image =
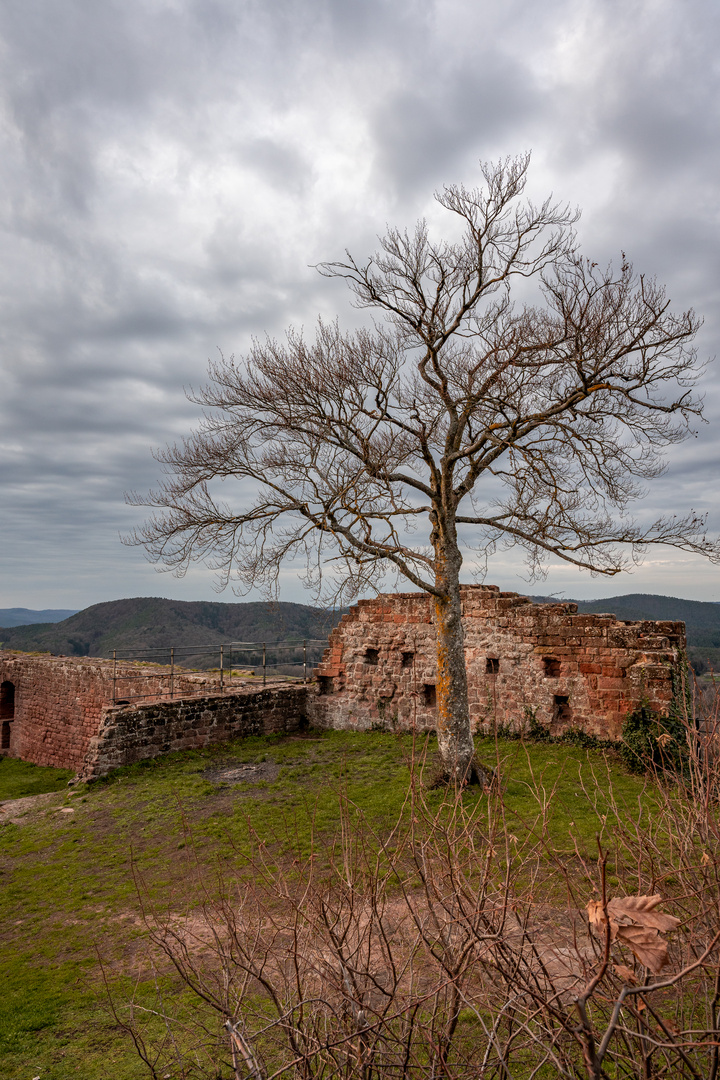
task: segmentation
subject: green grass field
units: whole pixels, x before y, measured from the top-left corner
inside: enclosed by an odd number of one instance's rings
[[[149,897],[170,907],[183,892],[189,847],[210,880],[218,867],[231,867],[242,858],[252,832],[279,858],[292,849],[297,859],[308,853],[314,840],[332,837],[339,824],[339,797],[342,792],[370,821],[381,827],[401,814],[410,778],[410,760],[434,755],[434,740],[413,746],[408,736],[331,732],[300,737],[252,738],[204,752],[186,752],[121,770],[105,781],[75,790],[67,789],[68,772],[0,760],[0,801],[27,795],[44,795],[26,814],[0,827],[2,988],[0,1003],[0,1075],[11,1080],[68,1080],[127,1080],[149,1075],[110,1015],[100,962],[111,985],[149,984],[135,878],[141,877]],[[611,796],[631,816],[653,814],[653,794],[642,779],[627,774],[614,754],[564,745],[478,740],[478,754],[490,764],[500,763],[501,796],[511,831],[519,836],[535,830],[555,852],[596,857],[596,834],[602,834]],[[274,778],[253,783],[217,784],[205,772],[240,763],[273,766]],[[470,802],[488,797],[471,790],[463,797]]]

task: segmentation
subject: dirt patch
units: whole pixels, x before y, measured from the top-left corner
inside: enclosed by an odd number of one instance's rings
[[[219,766],[215,766],[205,770],[202,774],[204,778],[211,783],[219,785],[233,785],[244,783],[274,782],[278,777],[280,770],[280,766],[274,762],[246,763],[234,761],[236,762],[226,762]]]
[[[28,819],[28,815],[33,811],[41,810],[52,805],[63,801],[66,796],[64,792],[49,792],[10,800],[0,803],[0,824],[8,822],[15,824],[24,824]]]

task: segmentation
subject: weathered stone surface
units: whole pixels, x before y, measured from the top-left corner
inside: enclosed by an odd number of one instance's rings
[[[531,711],[554,735],[572,727],[603,738],[619,739],[625,716],[645,697],[652,708],[667,712],[673,694],[673,674],[686,648],[683,622],[620,622],[611,615],[577,615],[577,605],[569,603],[535,605],[524,597],[489,586],[467,586],[462,589],[463,619],[471,717],[476,730],[490,730],[495,723],[521,730]],[[328,648],[318,669],[318,694],[308,702],[310,721],[320,726],[366,730],[371,728],[432,730],[435,722],[435,629],[432,622],[432,601],[426,594],[383,595],[374,600],[364,600],[350,610],[332,632]]]
[[[307,688],[300,685],[287,685],[282,687],[258,688],[209,697],[158,702],[146,705],[110,707],[105,710],[99,732],[90,740],[81,773],[82,779],[87,780],[103,775],[115,768],[176,750],[193,749],[230,741],[244,736],[296,731],[305,723]]]
[[[74,769],[86,777],[99,776],[110,769],[170,750],[201,747],[245,735],[297,729],[305,720],[306,687],[294,685],[263,688],[251,686],[231,687],[228,693],[218,694],[218,680],[195,674],[172,673],[172,700],[168,669],[114,664],[108,660],[7,653],[0,653],[0,684],[12,686],[12,715],[2,717],[4,746],[1,752],[39,764]],[[134,703],[112,705],[122,695],[139,699]]]
[[[298,684],[275,687],[235,686],[220,695],[217,680],[202,675],[173,673],[171,695],[168,669],[117,664],[107,660],[0,653],[0,716],[3,744],[1,752],[40,764],[71,768],[92,778],[113,768],[172,750],[201,747],[250,734],[297,730],[307,718],[320,726],[366,730],[373,728],[433,730],[436,710],[435,632],[432,600],[426,594],[404,593],[360,601],[331,634],[329,646],[318,669],[317,694]],[[490,730],[494,723],[521,729],[531,713],[554,734],[573,727],[604,738],[619,738],[625,716],[644,699],[659,712],[667,711],[673,695],[673,674],[685,651],[684,623],[676,622],[620,622],[610,615],[579,615],[573,603],[534,605],[524,597],[489,586],[467,586],[461,592],[471,715],[476,730]],[[138,698],[134,703],[119,703],[121,698]]]

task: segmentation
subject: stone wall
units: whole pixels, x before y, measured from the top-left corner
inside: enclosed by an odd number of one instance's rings
[[[0,653],[0,686],[12,687],[13,715],[3,716],[3,753],[39,764],[77,769],[82,765],[90,739],[97,733],[104,707],[112,698],[112,676],[107,661]]]
[[[267,724],[269,730],[284,730],[283,726],[304,718],[305,688],[292,686],[283,688],[284,693],[233,684],[225,694],[217,694],[218,680],[201,675],[172,673],[172,700],[168,700],[171,688],[169,669],[135,665],[115,665],[109,660],[0,652],[0,753],[31,762],[99,774],[101,759],[122,764],[184,746],[197,747],[254,731]],[[122,698],[138,698],[136,702],[119,703]],[[295,721],[289,716],[294,707]]]
[[[112,769],[171,751],[200,748],[250,735],[297,731],[305,725],[307,688],[301,685],[286,685],[278,687],[250,689],[224,695],[160,702],[143,705],[110,707],[104,711],[99,730],[90,741],[81,773],[82,779],[89,780],[105,774]]]
[[[329,647],[318,669],[317,693],[295,684],[265,689],[240,684],[219,695],[217,679],[175,672],[141,665],[115,665],[109,660],[0,652],[0,753],[97,776],[115,767],[172,750],[199,747],[254,733],[291,730],[309,720],[319,726],[365,730],[375,728],[433,730],[435,723],[435,634],[432,599],[425,594],[384,595],[355,605],[331,634]],[[504,593],[491,586],[467,586],[462,594],[471,717],[476,730],[489,730],[493,724],[522,728],[532,716],[554,734],[572,727],[602,737],[619,739],[625,716],[644,699],[659,712],[667,712],[673,696],[673,676],[685,652],[684,624],[677,622],[620,622],[612,615],[579,615],[576,605],[566,603],[537,605],[514,593]]]
[[[619,739],[625,715],[645,699],[659,712],[667,712],[673,696],[673,674],[686,649],[683,622],[621,622],[612,615],[582,615],[572,603],[538,605],[521,596],[490,586],[468,586],[461,589],[471,717],[475,730],[489,730],[494,723],[521,729],[532,715],[554,735],[573,727],[603,738]],[[329,646],[318,669],[318,695],[309,703],[309,719],[320,727],[433,730],[435,722],[435,633],[432,598],[423,593],[386,595],[358,602],[331,633]]]

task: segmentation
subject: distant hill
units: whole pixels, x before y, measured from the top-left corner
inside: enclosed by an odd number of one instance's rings
[[[57,623],[77,613],[77,609],[51,609],[35,610],[19,607],[0,609],[0,627],[14,627],[31,624],[42,623]]]
[[[578,604],[578,611],[582,613],[612,613],[620,620],[662,620],[681,621],[685,622],[689,656],[696,670],[702,671],[709,665],[720,672],[720,604],[649,594],[630,594],[607,599],[590,601],[569,601]],[[558,597],[530,596],[535,603],[558,602]]]
[[[174,601],[160,598],[132,598],[93,605],[59,622],[48,622],[3,628],[0,638],[3,648],[27,651],[44,651],[62,655],[109,657],[113,652],[215,644],[231,641],[271,641],[294,639],[325,638],[340,615],[302,604],[257,602],[239,603]]]

